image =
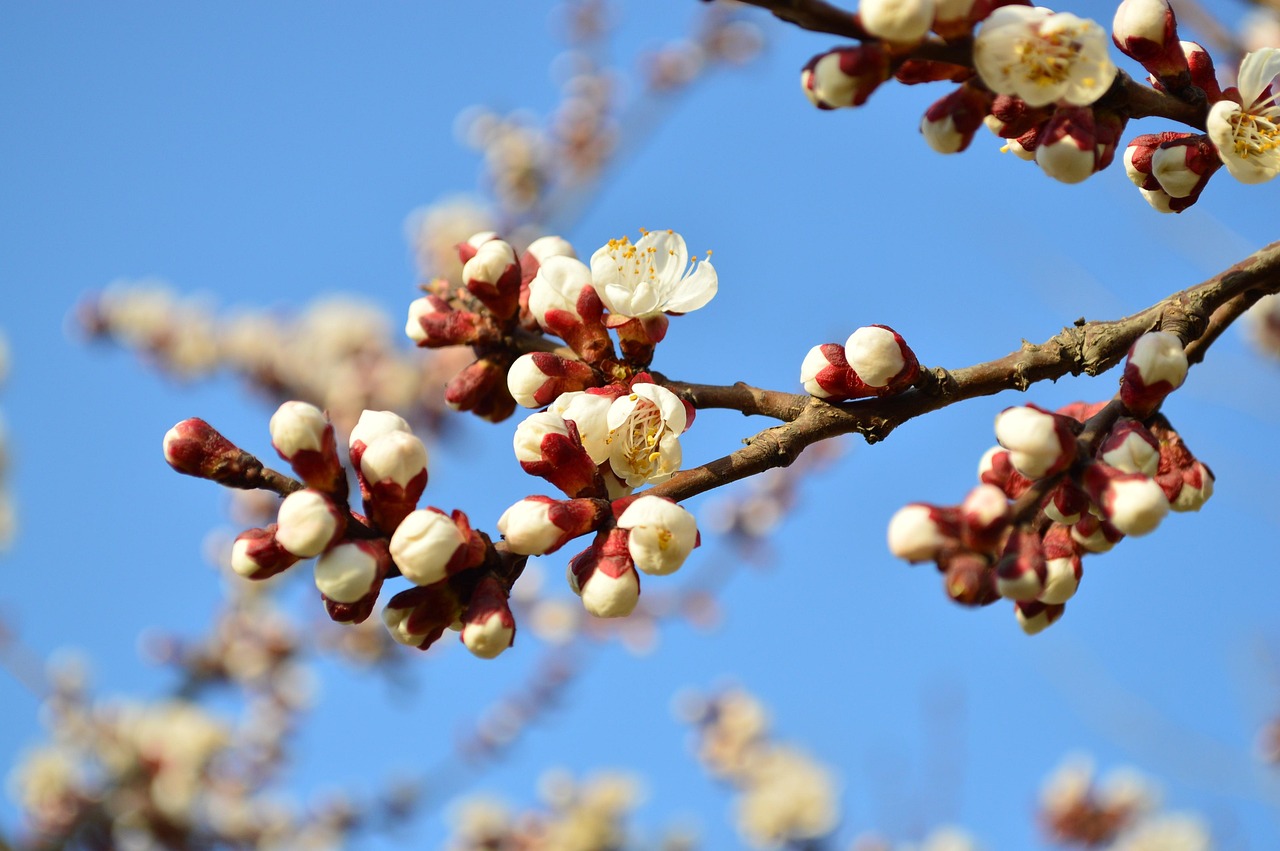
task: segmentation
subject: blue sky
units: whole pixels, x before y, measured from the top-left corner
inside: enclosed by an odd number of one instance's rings
[[[117,279],[157,276],[226,305],[295,305],[325,293],[356,292],[402,317],[416,281],[402,226],[412,208],[475,186],[479,162],[453,138],[453,117],[471,103],[547,112],[557,96],[547,68],[557,51],[543,3],[464,4],[11,4],[0,9],[0,233],[1,328],[11,343],[13,375],[0,394],[15,461],[9,480],[21,511],[20,541],[0,562],[0,609],[38,654],[77,647],[92,659],[100,693],[160,694],[169,679],[137,661],[136,636],[147,625],[186,631],[215,608],[219,582],[199,557],[203,536],[227,520],[218,488],[171,474],[160,457],[160,437],[173,422],[197,414],[266,457],[268,408],[227,380],[180,386],[118,350],[88,345],[68,330],[67,316],[82,295]],[[883,547],[886,520],[905,501],[956,502],[970,488],[996,412],[1021,398],[979,399],[904,426],[875,448],[850,441],[840,461],[805,484],[799,508],[777,533],[775,563],[739,573],[720,596],[726,619],[713,634],[672,625],[653,654],[639,659],[613,646],[598,649],[563,703],[501,763],[466,785],[524,801],[543,768],[632,768],[647,782],[644,826],[693,819],[714,848],[731,846],[727,795],[698,771],[668,704],[677,689],[738,681],[771,705],[779,734],[819,754],[843,776],[846,838],[872,828],[910,839],[937,822],[961,822],[995,850],[1039,847],[1031,817],[1038,783],[1068,752],[1090,751],[1103,767],[1127,763],[1162,779],[1169,807],[1202,812],[1226,848],[1261,849],[1280,845],[1276,779],[1252,760],[1254,733],[1280,706],[1275,618],[1280,371],[1229,333],[1164,409],[1218,479],[1218,493],[1201,514],[1172,516],[1157,533],[1085,562],[1086,579],[1061,624],[1028,640],[1002,605],[974,613],[949,605],[931,568],[897,564]],[[769,49],[750,69],[715,75],[629,133],[638,143],[564,234],[584,253],[637,227],[674,227],[700,252],[713,247],[722,289],[709,307],[674,322],[654,365],[680,379],[793,389],[807,348],[875,322],[896,327],[927,365],[964,366],[1048,337],[1078,317],[1115,318],[1201,280],[1275,237],[1276,186],[1240,187],[1219,173],[1198,206],[1178,218],[1152,213],[1117,168],[1068,188],[999,151],[988,135],[954,158],[931,153],[916,131],[920,113],[945,87],[885,87],[862,110],[818,113],[798,90],[799,66],[836,40],[790,29],[761,15]],[[364,675],[329,669],[294,779],[300,791],[367,784],[390,771],[412,772],[448,754],[452,732],[525,676],[543,650],[530,639],[493,664],[456,651],[413,660],[420,686],[409,701]],[[510,459],[510,427],[467,422],[461,434],[434,446],[430,504],[461,508],[489,531],[504,507],[539,488]],[[622,4],[617,59],[629,66],[639,48],[680,33],[696,3]],[[0,678],[0,765],[40,738],[35,701],[10,678]],[[684,441],[690,463],[721,456],[766,424],[707,411]],[[1026,400],[1048,405],[1111,396],[1116,375],[1032,388]],[[673,584],[732,554],[711,538]],[[430,848],[444,833],[438,813],[421,819],[414,845]],[[1131,125],[1126,136],[1171,128],[1149,121]],[[1101,3],[1072,9],[1107,20]],[[0,824],[17,818],[6,799]],[[564,563],[544,558],[553,579]]]

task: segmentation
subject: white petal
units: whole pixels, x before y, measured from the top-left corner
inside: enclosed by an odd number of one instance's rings
[[[1247,54],[1241,63],[1238,78],[1238,87],[1243,102],[1247,105],[1252,105],[1258,100],[1264,90],[1280,73],[1280,48],[1264,48]]]
[[[675,292],[662,306],[664,311],[675,313],[689,313],[707,304],[718,292],[718,276],[709,259],[698,262],[690,274],[681,280]]]

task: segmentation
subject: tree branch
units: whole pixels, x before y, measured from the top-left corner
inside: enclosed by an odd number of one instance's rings
[[[1265,294],[1280,292],[1280,242],[1275,242],[1207,281],[1174,294],[1130,316],[1110,321],[1079,322],[1040,344],[1023,343],[1022,348],[999,359],[951,371],[938,368],[924,373],[913,389],[890,398],[860,400],[836,406],[811,397],[796,416],[749,439],[747,447],[702,466],[683,471],[648,492],[679,501],[733,481],[792,463],[808,445],[842,434],[859,433],[871,444],[884,439],[899,425],[921,415],[972,398],[991,395],[1010,389],[1025,390],[1034,383],[1082,373],[1097,375],[1120,363],[1137,336],[1157,328],[1177,333],[1187,346],[1189,361],[1199,362],[1208,346],[1252,303]],[[770,393],[740,386],[720,389],[741,394]],[[686,385],[693,392],[708,392],[715,388]],[[740,397],[724,392],[726,402]],[[743,413],[767,412],[754,409]]]

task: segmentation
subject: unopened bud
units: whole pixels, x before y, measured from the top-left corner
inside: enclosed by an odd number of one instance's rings
[[[1129,418],[1121,418],[1116,423],[1098,450],[1098,458],[1109,466],[1126,473],[1140,473],[1147,476],[1155,476],[1158,470],[1160,461],[1159,442],[1139,421]]]
[[[491,575],[486,575],[477,585],[466,610],[462,617],[463,625],[460,636],[462,642],[473,655],[491,660],[513,645],[516,629],[515,620],[508,604],[506,589]]]
[[[1120,386],[1121,399],[1134,416],[1142,419],[1151,415],[1169,393],[1181,386],[1188,372],[1188,363],[1183,345],[1178,336],[1170,332],[1158,331],[1144,334],[1135,341],[1129,352]]]
[[[922,503],[906,505],[897,511],[889,523],[887,536],[890,552],[896,557],[915,563],[934,560],[944,546],[955,541],[959,534],[958,521],[954,509],[946,509]]]
[[[472,344],[480,338],[480,317],[472,312],[454,309],[443,299],[435,295],[427,295],[410,302],[405,329],[406,335],[420,347],[435,348]]]
[[[1158,78],[1166,89],[1178,91],[1191,81],[1188,65],[1178,38],[1175,14],[1167,0],[1122,0],[1113,19],[1112,38],[1117,47],[1127,55],[1141,63],[1146,69]]]
[[[895,393],[907,388],[919,376],[919,365],[915,355],[899,334],[889,327],[881,325],[873,325],[856,329],[845,343],[845,356],[849,366],[871,394],[880,396]]]
[[[507,374],[507,387],[518,405],[531,408],[540,408],[550,404],[563,393],[584,390],[599,383],[595,370],[583,362],[570,360],[548,352],[538,352],[523,355],[515,360]]]
[[[933,21],[935,10],[934,0],[860,0],[858,7],[858,17],[866,31],[874,37],[897,44],[910,44],[918,42],[927,34]]]
[[[232,546],[230,564],[233,570],[239,575],[252,580],[262,580],[280,573],[299,561],[299,557],[291,553],[278,543],[275,538],[276,525],[272,524],[265,529],[255,528],[247,530],[238,535]]]
[[[462,273],[463,280],[470,292],[486,306],[496,318],[505,319],[514,315],[517,309],[521,278],[521,270],[514,251],[510,245],[503,240],[494,238],[480,244],[471,258],[465,261]]]
[[[585,499],[563,501],[544,496],[530,496],[516,503],[506,510],[497,522],[497,528],[506,541],[511,552],[522,555],[544,555],[554,552],[571,540],[597,528],[602,520],[607,505],[601,501]]]
[[[802,87],[810,101],[820,109],[861,106],[891,74],[889,53],[879,42],[867,42],[856,47],[836,49],[813,57],[802,70]]]
[[[1107,519],[1120,533],[1130,536],[1140,536],[1154,531],[1169,510],[1169,503],[1160,486],[1151,478],[1140,473],[1123,473],[1101,464],[1093,464],[1086,469],[1083,477],[1084,485],[1093,500],[1103,511]]]
[[[1098,144],[1093,110],[1089,107],[1060,107],[1039,134],[1039,142],[1035,154],[1035,161],[1046,174],[1062,183],[1073,184],[1081,182],[1098,170]]]
[[[325,599],[331,617],[338,622],[360,623],[367,619],[375,603],[390,565],[386,543],[380,539],[343,542],[327,551],[317,559],[315,567],[315,584]]]
[[[175,425],[164,436],[163,449],[166,462],[178,473],[211,480],[228,487],[245,488],[257,488],[263,466],[257,458],[234,445],[203,419],[190,418]]]
[[[1026,635],[1036,635],[1060,619],[1065,610],[1062,604],[1054,605],[1033,601],[1020,601],[1015,604],[1015,612],[1018,623]]]
[[[285,549],[299,558],[311,558],[319,555],[342,537],[346,528],[347,513],[323,493],[309,489],[304,489],[290,494],[281,503],[277,519],[276,540]]]
[[[980,484],[967,495],[959,509],[961,540],[965,546],[976,551],[988,551],[995,548],[1008,525],[1011,515],[1011,509],[1006,495],[1000,488],[990,484]]]
[[[604,618],[626,617],[636,608],[640,592],[639,579],[627,549],[626,530],[614,529],[599,535],[593,545],[572,559],[569,566],[571,585],[580,596],[587,611],[594,616]]]
[[[460,569],[467,550],[467,540],[452,519],[439,510],[427,508],[416,510],[407,515],[395,530],[390,540],[390,554],[403,575],[416,585],[426,586],[438,582]]]
[[[1029,405],[1009,408],[997,416],[995,426],[997,441],[1010,452],[1009,458],[1015,470],[1030,479],[1038,479],[1063,471],[1075,460],[1076,442],[1070,419]]]
[[[339,500],[346,499],[347,476],[338,457],[333,427],[319,407],[300,401],[290,401],[282,404],[271,418],[269,425],[273,445],[283,460],[287,461],[308,487],[335,495]]]

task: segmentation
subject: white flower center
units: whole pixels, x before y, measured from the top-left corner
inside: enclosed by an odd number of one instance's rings
[[[1040,86],[1053,86],[1065,82],[1071,77],[1073,68],[1084,47],[1077,28],[1065,27],[1057,31],[1022,40],[1016,47],[1013,61],[1004,67],[1005,73],[1012,75],[1016,69],[1026,80]],[[1082,81],[1086,86],[1093,86],[1093,78]]]
[[[652,474],[661,457],[658,444],[666,426],[659,407],[650,400],[632,395],[631,399],[636,400],[636,406],[628,419],[614,436],[623,440],[623,453],[626,463],[629,468],[646,477]]]

